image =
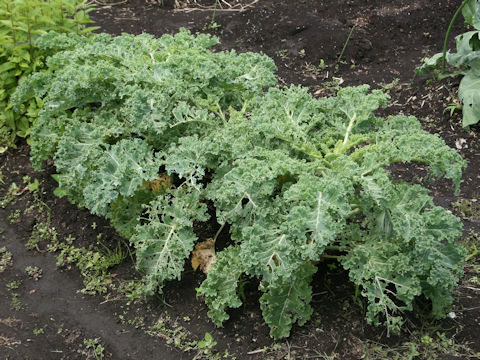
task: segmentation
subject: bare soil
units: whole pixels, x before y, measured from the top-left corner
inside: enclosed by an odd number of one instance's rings
[[[294,327],[290,338],[275,345],[268,335],[268,328],[262,319],[255,282],[247,282],[245,286],[246,305],[234,311],[223,329],[216,328],[207,317],[207,308],[194,292],[205,276],[188,270],[181,281],[168,284],[162,298],[154,298],[135,304],[123,299],[86,295],[79,292],[83,287],[82,278],[76,267],[57,267],[54,255],[45,251],[46,243],[40,243],[36,251],[24,248],[36,224],[43,221],[54,227],[60,240],[73,235],[76,247],[94,245],[100,233],[103,243],[114,249],[121,240],[105,220],[96,217],[53,195],[56,184],[50,175],[55,171],[51,167],[36,173],[29,163],[29,147],[20,141],[17,148],[0,155],[0,199],[4,197],[11,183],[24,187],[24,176],[39,180],[41,191],[39,198],[50,209],[51,217],[31,207],[40,201],[29,191],[23,191],[0,212],[0,248],[4,246],[13,254],[13,264],[0,274],[0,357],[7,359],[99,359],[83,340],[99,338],[106,359],[181,359],[210,358],[197,349],[188,350],[187,341],[201,340],[208,331],[218,343],[213,351],[227,358],[246,359],[323,359],[393,358],[397,355],[407,356],[415,342],[424,347],[423,358],[466,359],[480,352],[480,285],[476,282],[480,258],[473,257],[465,269],[466,275],[455,290],[454,317],[435,322],[421,316],[420,312],[411,314],[404,332],[387,338],[384,329],[367,325],[364,319],[364,304],[354,296],[355,290],[346,277],[333,263],[322,266],[314,280],[313,318],[304,327]],[[469,163],[464,175],[460,196],[456,197],[448,180],[427,185],[436,202],[460,216],[464,223],[464,241],[472,242],[480,231],[480,211],[474,207],[480,196],[480,148],[478,128],[467,130],[461,128],[461,113],[444,112],[445,107],[454,101],[459,79],[432,82],[426,77],[414,77],[414,70],[424,56],[440,50],[448,23],[461,1],[445,0],[305,0],[289,1],[269,0],[229,1],[231,8],[224,3],[213,12],[213,1],[203,0],[182,9],[174,9],[174,1],[128,0],[101,6],[90,15],[101,30],[112,34],[148,32],[157,36],[177,32],[182,26],[194,32],[209,32],[220,37],[219,49],[263,52],[275,59],[281,83],[307,85],[315,95],[324,96],[334,93],[339,82],[341,86],[368,83],[373,88],[383,88],[390,83],[391,102],[381,115],[402,113],[417,116],[428,131],[439,134],[451,147],[456,148]],[[399,166],[391,169],[392,175],[423,184],[424,168],[417,166]],[[130,259],[112,269],[112,282],[139,278]],[[419,340],[419,336],[427,331],[446,334],[451,343],[437,348]],[[43,270],[42,277],[36,282],[25,273],[25,266],[37,266]],[[170,330],[151,333],[151,326],[160,318]],[[465,31],[460,19],[454,28],[454,35]],[[454,204],[462,199],[472,206],[466,209]],[[178,334],[185,334],[187,340],[175,345]],[[342,49],[353,26],[353,31],[343,53]],[[21,281],[17,289],[12,289],[13,281]]]

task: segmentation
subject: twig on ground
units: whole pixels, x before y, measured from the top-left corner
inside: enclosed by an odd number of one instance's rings
[[[216,10],[218,12],[242,12],[253,6],[255,4],[261,0],[254,0],[250,3],[245,5],[237,4],[233,5],[224,0],[220,0],[219,5]],[[177,8],[173,11],[178,12],[185,12],[187,13],[195,11],[213,11],[214,6],[207,6],[201,5],[194,1],[193,3],[194,7],[192,6],[180,8]],[[222,7],[222,3],[229,7]]]
[[[92,0],[88,2],[87,5],[94,4],[96,4],[100,6],[101,7],[107,7],[112,6],[121,5],[127,2],[129,0],[123,0],[118,2],[112,3],[102,1],[98,0]]]

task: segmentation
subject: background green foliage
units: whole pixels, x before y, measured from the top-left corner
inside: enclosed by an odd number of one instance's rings
[[[115,38],[102,33],[89,39],[75,35],[49,33],[37,41],[39,49],[64,49],[47,60],[48,71],[37,73],[22,82],[11,98],[15,107],[36,96],[45,104],[32,131],[32,161],[38,169],[45,159],[54,158],[60,187],[72,201],[110,219],[115,228],[135,246],[138,269],[143,272],[149,292],[161,291],[166,281],[179,278],[198,239],[194,223],[209,221],[208,205],[214,205],[216,221],[222,225],[230,224],[231,241],[225,250],[218,249],[217,257],[198,293],[206,298],[212,320],[219,325],[229,318],[227,311],[240,306],[242,277],[258,278],[262,313],[275,338],[288,336],[293,323],[303,324],[311,317],[312,280],[318,262],[326,256],[337,258],[368,303],[367,320],[374,324],[385,324],[390,331],[399,331],[405,311],[412,311],[415,300],[423,296],[431,301],[433,317],[443,317],[452,301],[450,294],[462,271],[463,249],[454,242],[461,233],[461,221],[434,203],[425,188],[392,179],[385,168],[394,163],[421,162],[429,165],[431,177],[450,179],[458,192],[464,162],[456,151],[448,147],[440,137],[423,131],[416,118],[403,116],[379,118],[373,112],[386,104],[388,96],[367,86],[341,89],[335,97],[314,99],[304,87],[276,87],[273,60],[261,54],[209,51],[218,41],[206,35],[193,36],[184,30],[174,36],[124,35]],[[172,180],[161,187],[156,185],[166,175]]]
[[[436,70],[440,79],[449,76],[464,75],[459,85],[458,96],[462,105],[463,117],[462,125],[465,127],[476,124],[480,121],[480,2],[477,0],[466,0],[462,4],[460,9],[466,24],[474,29],[456,37],[456,53],[449,52],[436,54],[430,58],[424,60],[424,64],[416,70],[420,75],[434,70]],[[438,70],[445,60],[453,69],[449,70],[444,67],[440,70]],[[447,39],[450,31],[450,28],[447,33]]]
[[[20,106],[15,113],[10,102],[10,96],[15,90],[20,80],[25,76],[40,70],[44,67],[44,60],[49,53],[38,49],[35,45],[35,41],[40,35],[52,30],[59,32],[73,32],[77,34],[86,34],[94,29],[84,26],[89,23],[88,12],[93,8],[84,0],[0,0],[0,147],[12,144],[16,136],[27,137],[30,133],[30,127],[43,104],[40,98],[25,99],[25,103]]]

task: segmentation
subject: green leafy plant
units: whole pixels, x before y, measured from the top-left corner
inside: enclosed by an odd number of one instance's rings
[[[101,342],[100,338],[93,338],[89,339],[84,339],[83,343],[88,351],[88,355],[93,355],[95,359],[99,360],[100,359],[104,359],[105,357],[105,349]]]
[[[36,266],[27,266],[25,269],[25,271],[29,277],[37,281],[42,277],[43,270],[40,268]]]
[[[20,294],[12,292],[12,298],[11,303],[10,305],[12,309],[17,311],[21,310],[23,305],[20,299]]]
[[[0,273],[4,272],[7,268],[13,266],[13,256],[11,252],[6,249],[6,247],[1,247],[0,250]]]
[[[52,30],[59,32],[73,32],[79,34],[85,34],[95,29],[84,26],[89,23],[88,12],[92,9],[92,5],[88,5],[86,0],[55,0],[51,1],[39,0],[0,0],[0,147],[11,146],[16,136],[25,137],[29,136],[31,125],[43,104],[40,98],[33,97],[26,100],[15,112],[9,99],[22,78],[45,67],[44,60],[51,52],[42,51],[35,46],[35,40],[41,35]]]
[[[11,308],[17,311],[21,310],[22,306],[22,303],[20,299],[20,294],[14,291],[18,289],[22,285],[22,281],[20,280],[15,280],[17,281],[12,281],[6,284],[5,286],[11,293],[12,298],[11,303]],[[1,248],[0,251],[2,250]]]
[[[113,282],[108,272],[108,269],[117,264],[115,261],[119,259],[106,256],[91,248],[76,247],[67,242],[67,243],[60,242],[57,244],[59,252],[56,256],[57,262],[57,266],[66,266],[73,264],[77,266],[83,278],[84,287],[81,291],[82,293],[92,295],[106,293],[110,284]],[[70,238],[70,242],[73,242],[74,238]]]
[[[148,35],[111,37],[103,34],[87,39],[72,35],[47,34],[38,41],[39,48],[57,48],[63,44],[78,44],[48,59],[48,71],[32,75],[19,86],[11,101],[17,105],[33,95],[45,102],[32,133],[32,162],[39,169],[43,161],[53,157],[60,187],[71,201],[111,220],[114,227],[136,247],[137,267],[143,273],[147,291],[160,293],[166,281],[180,278],[185,264],[198,240],[194,224],[209,221],[208,207],[213,206],[220,231],[229,223],[231,240],[225,249],[217,249],[216,258],[198,292],[210,308],[209,315],[218,326],[229,318],[228,309],[241,306],[242,277],[259,278],[261,310],[274,338],[288,337],[293,323],[304,324],[311,316],[312,280],[318,262],[327,257],[335,257],[368,302],[367,322],[386,325],[389,331],[399,331],[405,311],[411,311],[418,297],[431,301],[432,317],[443,317],[452,302],[451,292],[461,273],[465,250],[454,242],[461,233],[461,221],[443,208],[434,205],[427,188],[392,179],[386,168],[393,163],[421,162],[429,165],[431,178],[449,178],[458,193],[464,161],[454,149],[449,148],[439,136],[424,132],[415,118],[403,116],[379,118],[373,112],[387,103],[388,95],[365,86],[341,89],[335,97],[315,99],[305,87],[275,87],[274,64],[270,58],[259,54],[209,51],[218,40],[203,34],[195,37],[185,31],[156,39]]]
[[[11,224],[17,223],[20,219],[21,215],[21,211],[18,209],[8,215],[8,218]]]
[[[477,0],[464,0],[452,18],[451,22],[446,34],[442,53],[436,54],[429,58],[423,60],[423,64],[415,71],[419,74],[424,74],[431,71],[436,71],[439,79],[449,76],[464,75],[459,86],[458,95],[463,113],[463,118],[462,125],[465,127],[476,124],[480,121],[480,26],[480,2]],[[475,29],[462,34],[456,37],[456,53],[447,52],[447,45],[453,24],[461,12],[463,16],[466,24]],[[448,107],[451,113],[460,106],[452,105]],[[445,68],[446,62],[454,69],[452,70]]]
[[[0,208],[5,209],[9,204],[12,205],[16,202],[16,199],[19,194],[21,194],[21,188],[20,188],[15,184],[17,183],[11,183],[6,194],[0,200]]]
[[[204,340],[198,341],[197,346],[201,353],[205,355],[211,354],[212,350],[215,346],[217,343],[213,338],[211,334],[207,332],[206,332],[204,336]]]
[[[210,23],[205,27],[209,30],[217,31],[220,27],[220,25],[216,23],[215,19],[217,10],[217,7],[219,3],[219,0],[215,0],[215,2],[211,19]]]
[[[47,326],[45,325],[44,327],[38,328],[34,328],[33,330],[33,334],[36,335],[36,336],[45,334],[45,330]]]
[[[398,360],[425,359],[423,360],[441,358],[462,358],[467,359],[480,357],[480,353],[474,351],[470,348],[468,343],[457,343],[455,336],[448,337],[442,332],[432,329],[426,329],[421,332],[417,331],[411,333],[410,340],[396,347],[391,347],[377,343],[366,345],[365,351],[363,358],[368,359],[389,360],[393,359]]]

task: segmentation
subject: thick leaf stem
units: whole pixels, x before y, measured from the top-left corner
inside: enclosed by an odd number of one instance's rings
[[[344,111],[347,116],[349,119],[349,124],[347,128],[345,136],[342,144],[343,146],[347,144],[349,137],[350,134],[356,120],[356,118],[357,116],[355,112],[351,118],[350,115],[349,115]]]
[[[30,11],[29,7],[30,5],[28,1],[26,3],[26,7],[25,11],[26,17],[27,33],[29,46],[29,51],[31,59],[33,60],[33,55],[34,51],[33,47],[32,34],[30,26]]]
[[[453,16],[451,20],[445,36],[443,47],[442,62],[442,73],[445,72],[446,62],[446,55],[448,42],[451,32],[451,31],[456,20],[462,11],[463,9],[470,0],[464,0]]]
[[[7,1],[6,7],[7,11],[10,15],[11,30],[12,34],[13,44],[15,46],[17,46],[16,35],[15,31],[14,16],[14,6],[12,3],[12,9],[9,9],[9,5]]]
[[[222,231],[226,224],[226,222],[223,222],[218,230],[215,235],[213,239],[214,244],[215,243],[218,237]]]

